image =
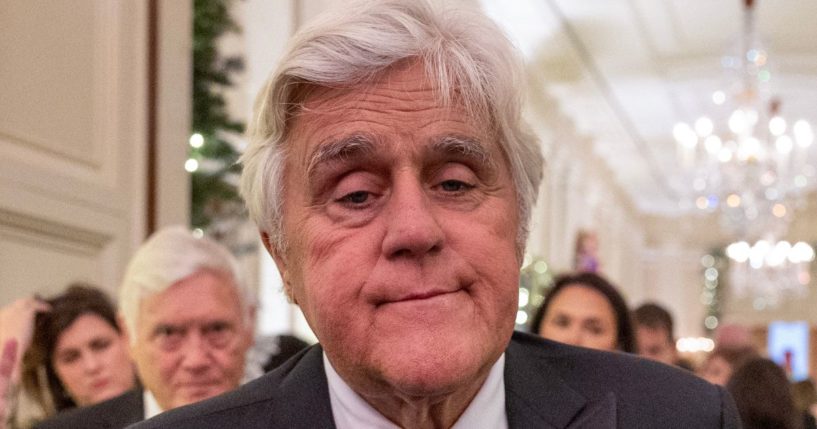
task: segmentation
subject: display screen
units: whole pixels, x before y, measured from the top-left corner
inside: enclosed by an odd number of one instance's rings
[[[792,381],[799,381],[808,378],[809,356],[809,324],[804,321],[789,322],[777,321],[769,324],[768,333],[768,353],[771,359],[784,368]]]

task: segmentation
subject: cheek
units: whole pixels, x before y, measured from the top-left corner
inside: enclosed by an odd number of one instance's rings
[[[351,230],[333,231],[328,228],[307,228],[305,241],[311,244],[307,247],[303,246],[297,251],[291,253],[302,262],[293,272],[294,290],[295,297],[302,309],[311,316],[310,321],[317,317],[327,318],[331,314],[349,309],[359,297],[360,290],[376,264],[380,249],[376,227]]]
[[[224,372],[230,374],[242,373],[244,364],[244,359],[247,349],[247,343],[243,338],[239,338],[234,344],[227,348],[214,352],[219,365]]]
[[[55,367],[55,371],[64,388],[74,397],[82,397],[86,394],[83,391],[83,385],[82,381],[83,375],[79,364],[57,364]]]
[[[66,364],[60,363],[54,363],[53,366],[58,378],[62,381],[66,388],[76,379],[79,365]]]
[[[483,286],[474,290],[477,297],[482,298],[482,304],[504,312],[510,311],[515,314],[518,304],[518,294],[519,274],[515,252],[515,246],[510,242],[514,240],[503,240],[498,237],[486,236],[482,237],[462,233],[461,237],[465,237],[462,242],[454,245],[456,251],[475,271],[484,284]]]
[[[179,360],[175,353],[162,351],[156,346],[149,343],[143,343],[134,345],[134,360],[143,375],[153,379],[170,380],[178,366],[176,363]]]
[[[124,341],[120,341],[116,346],[110,348],[110,352],[112,365],[116,371],[127,372],[131,367],[131,360],[126,347]]]
[[[619,346],[618,341],[616,330],[614,330],[609,333],[607,338],[608,348],[611,349],[618,349]]]

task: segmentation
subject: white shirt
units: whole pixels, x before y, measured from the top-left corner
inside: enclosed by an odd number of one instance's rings
[[[156,399],[149,390],[145,389],[143,391],[144,415],[146,420],[155,416],[163,412],[164,411],[158,403]]]
[[[338,429],[356,429],[360,428],[385,429],[399,429],[399,427],[383,416],[347,385],[334,369],[324,352],[323,356],[325,373],[327,377],[331,407],[335,424]],[[486,379],[477,394],[451,429],[463,429],[481,427],[503,429],[508,428],[505,406],[504,367],[504,352],[492,367]]]

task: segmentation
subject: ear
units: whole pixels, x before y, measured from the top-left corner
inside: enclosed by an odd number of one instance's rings
[[[263,243],[268,252],[271,256],[281,276],[285,293],[290,302],[297,304],[291,289],[293,288],[286,258],[272,242],[268,233],[264,231],[259,231]]]

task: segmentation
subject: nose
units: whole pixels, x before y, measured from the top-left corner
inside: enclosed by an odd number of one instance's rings
[[[182,357],[181,365],[183,369],[192,372],[203,372],[209,367],[211,359],[211,352],[210,347],[200,333],[193,333],[187,337],[181,352],[182,352]]]
[[[403,177],[395,181],[385,214],[386,218],[387,229],[383,244],[383,253],[390,258],[399,258],[403,257],[416,258],[431,253],[439,252],[443,246],[444,238],[443,230],[434,211],[433,203],[427,195],[421,182],[413,177]],[[411,176],[409,173],[403,176]]]
[[[84,371],[88,374],[93,374],[97,372],[101,369],[102,365],[101,359],[97,354],[92,352],[88,352],[83,354],[82,359],[82,363]]]
[[[583,330],[579,329],[577,329],[574,334],[573,338],[574,340],[573,344],[584,347],[588,347],[587,341],[588,339]]]

